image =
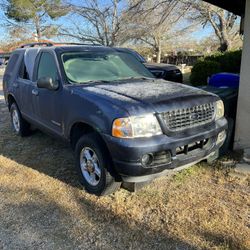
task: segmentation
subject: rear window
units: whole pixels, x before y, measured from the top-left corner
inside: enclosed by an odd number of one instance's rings
[[[15,65],[15,64],[18,60],[19,56],[19,54],[13,54],[11,55],[6,68],[5,73],[6,74],[11,74],[14,69]]]

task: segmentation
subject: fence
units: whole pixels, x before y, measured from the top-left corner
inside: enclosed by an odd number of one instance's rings
[[[186,64],[188,66],[193,66],[199,59],[203,57],[202,55],[196,55],[194,56],[167,56],[163,58],[162,62],[164,63],[178,65],[182,64]]]

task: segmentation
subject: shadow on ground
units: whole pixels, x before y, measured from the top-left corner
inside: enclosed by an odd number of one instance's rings
[[[12,162],[5,174],[9,176],[8,181],[15,181],[14,185],[6,185],[2,182],[0,189],[1,197],[4,201],[0,207],[0,219],[1,223],[0,236],[0,247],[8,249],[48,248],[65,249],[194,249],[196,248],[179,239],[171,237],[159,231],[152,230],[147,223],[143,224],[136,222],[132,217],[130,222],[115,214],[113,210],[99,203],[98,198],[85,194],[81,186],[78,181],[78,177],[74,165],[74,159],[73,154],[69,146],[54,139],[38,131],[34,132],[30,137],[22,138],[14,135],[11,128],[7,109],[4,104],[0,102],[1,119],[0,130],[0,154],[18,164],[14,167]],[[39,172],[67,185],[63,185],[62,191],[58,194],[58,189],[51,193],[46,189],[50,184],[36,188],[32,183],[26,184],[22,184],[22,176],[25,172],[17,176],[16,169],[20,166],[38,171],[35,175],[40,180]],[[110,196],[107,201],[111,203],[114,197]],[[54,184],[54,179],[50,181]],[[66,195],[62,199],[61,195]],[[55,184],[54,189],[58,188]]]
[[[14,204],[8,204],[6,209],[15,215],[15,218],[6,217],[6,213],[0,213],[1,225],[0,234],[2,238],[0,242],[3,241],[3,246],[7,246],[7,249],[26,249],[30,248],[63,249],[184,249],[196,249],[196,248],[182,241],[153,230],[146,224],[136,224],[132,221],[129,223],[113,213],[113,212],[86,199],[81,196],[76,195],[77,209],[70,211],[55,200],[50,200],[49,195],[45,197],[43,193],[41,193],[37,190],[26,190],[26,195],[35,197],[36,201]],[[13,190],[5,190],[9,193]],[[14,220],[18,220],[17,224]]]
[[[0,101],[0,158],[0,220],[0,248],[7,249],[48,249],[52,248],[59,249],[181,249],[204,249],[208,246],[221,246],[221,249],[245,249],[238,238],[225,237],[225,233],[220,234],[216,232],[212,233],[206,230],[202,230],[193,222],[183,216],[177,205],[170,208],[174,211],[168,211],[167,206],[170,199],[175,200],[174,192],[171,197],[166,196],[167,187],[157,193],[157,187],[151,191],[150,186],[146,191],[142,191],[140,197],[122,190],[113,195],[103,198],[97,198],[85,193],[78,181],[78,177],[75,169],[73,154],[69,146],[54,139],[38,131],[31,136],[23,138],[14,135],[10,126],[8,111],[3,102]],[[190,238],[177,236],[183,230],[186,234],[190,228]],[[187,221],[188,227],[182,228],[182,221]],[[187,210],[190,204],[184,204]],[[197,234],[196,239],[192,234],[193,232]],[[192,210],[186,214],[195,213]],[[161,210],[165,213],[162,217]],[[180,200],[184,196],[178,196]],[[204,242],[199,241],[201,237]],[[176,219],[177,215],[181,218]],[[202,242],[203,246],[198,245]],[[199,214],[199,210],[195,211]]]

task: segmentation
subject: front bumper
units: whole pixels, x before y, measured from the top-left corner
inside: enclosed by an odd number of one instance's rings
[[[102,135],[105,141],[111,154],[116,172],[122,177],[123,181],[130,182],[141,182],[151,180],[156,177],[165,173],[166,171],[175,169],[194,164],[202,160],[207,158],[222,146],[223,142],[216,144],[216,141],[219,133],[227,129],[227,122],[225,118],[223,118],[208,126],[210,127],[195,128],[192,133],[182,134],[181,136],[177,134],[174,136],[160,135],[149,138],[127,139],[121,139],[113,137],[109,135]],[[157,154],[160,152],[170,152],[171,158],[171,162],[162,162],[159,164],[145,167],[141,162],[141,157],[146,154]],[[186,145],[189,145],[203,140],[207,140],[207,144],[202,148],[197,148],[184,153],[178,153],[177,149]]]

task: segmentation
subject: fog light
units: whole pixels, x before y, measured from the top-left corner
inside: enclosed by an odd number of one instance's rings
[[[153,155],[151,154],[146,154],[142,156],[141,161],[142,165],[146,166],[150,165],[153,161]]]
[[[220,132],[217,137],[216,144],[217,145],[218,145],[224,142],[226,138],[226,131],[225,130],[221,132]]]

